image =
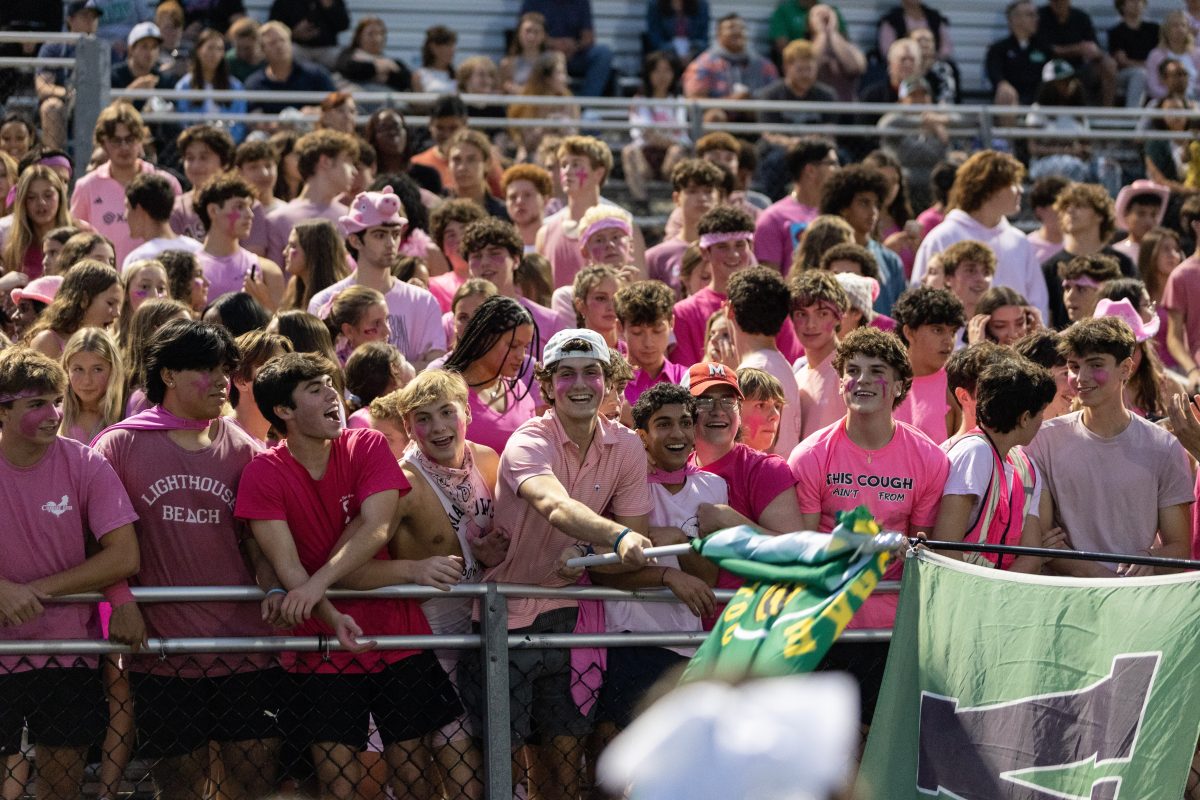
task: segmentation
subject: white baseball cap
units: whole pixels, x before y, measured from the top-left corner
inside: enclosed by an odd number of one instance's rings
[[[588,358],[598,360],[604,363],[610,363],[609,349],[604,339],[597,331],[575,328],[562,330],[553,335],[544,347],[542,363],[542,367],[548,367],[566,358]]]
[[[137,24],[132,28],[127,38],[127,45],[131,47],[138,42],[146,38],[153,38],[161,42],[163,38],[160,30],[156,24],[150,21],[146,21]]]

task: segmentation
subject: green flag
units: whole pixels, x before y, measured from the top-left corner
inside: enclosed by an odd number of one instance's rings
[[[900,534],[878,535],[880,530],[864,507],[839,515],[839,526],[830,534],[803,532],[767,537],[747,525],[725,530],[691,542],[694,550],[747,581],[729,602],[710,635],[695,653],[681,679],[685,682],[716,676],[731,678],[773,676],[813,670],[882,577],[891,556],[890,551],[905,543]]]
[[[885,676],[859,778],[860,797],[902,800],[1064,800],[1134,800],[1182,797],[1200,726],[1200,574],[1098,580],[1020,575],[967,564],[922,551],[907,562]]]

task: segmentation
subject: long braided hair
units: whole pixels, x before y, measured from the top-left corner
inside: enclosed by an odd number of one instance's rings
[[[487,298],[479,307],[466,326],[454,349],[443,365],[445,369],[463,374],[469,365],[482,358],[506,335],[514,337],[516,328],[522,325],[530,325],[534,328],[533,353],[541,353],[540,334],[530,313],[517,301],[507,297],[498,295]],[[527,370],[531,369],[531,359],[526,359],[517,376],[510,380],[508,388],[521,400],[529,391],[529,385],[525,379]],[[480,384],[468,384],[473,388],[477,385],[485,385],[500,377],[498,373]]]

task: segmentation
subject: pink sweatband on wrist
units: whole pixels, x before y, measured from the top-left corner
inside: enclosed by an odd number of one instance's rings
[[[594,222],[587,227],[581,237],[581,241],[586,242],[592,236],[602,230],[609,229],[617,229],[623,232],[626,236],[630,236],[632,232],[631,226],[624,220],[619,217],[604,217]]]
[[[744,231],[734,231],[736,232],[710,233],[701,235],[699,241],[699,245],[702,249],[707,248],[719,243],[734,241],[749,241],[753,239],[753,233]]]
[[[102,591],[106,599],[114,609],[125,604],[135,601],[127,581],[123,580],[106,588]]]

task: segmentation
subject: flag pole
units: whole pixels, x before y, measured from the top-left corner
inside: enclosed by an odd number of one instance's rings
[[[910,543],[915,547],[919,545],[935,550],[1005,554],[1017,556],[1026,555],[1047,558],[1110,562],[1163,567],[1177,569],[1200,570],[1200,560],[1172,558],[1144,555],[1133,555],[1034,547],[928,540],[921,538],[910,538]]]
[[[620,558],[616,552],[604,554],[596,554],[569,559],[566,564],[567,567],[588,567],[604,565],[613,565],[621,563]],[[643,552],[648,559],[661,556],[678,556],[695,552],[690,544],[677,544],[646,548]]]

